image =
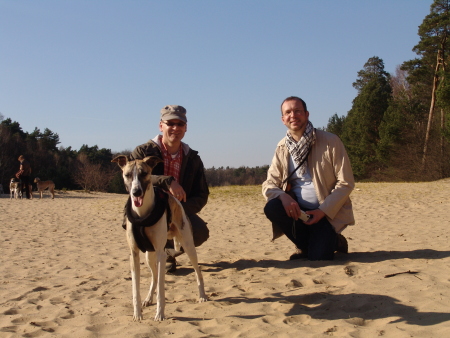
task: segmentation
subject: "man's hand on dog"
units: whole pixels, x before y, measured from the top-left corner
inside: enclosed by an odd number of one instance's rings
[[[180,184],[174,180],[173,180],[169,188],[169,192],[177,199],[180,201],[186,202],[186,194],[184,190]]]
[[[288,216],[296,220],[298,220],[301,214],[301,209],[297,202],[289,195],[285,193],[280,195],[279,198],[281,201]],[[304,222],[304,224],[309,225],[315,224],[321,220],[325,215],[323,211],[319,209],[314,209],[316,210],[306,211],[306,214],[311,215],[308,221]]]

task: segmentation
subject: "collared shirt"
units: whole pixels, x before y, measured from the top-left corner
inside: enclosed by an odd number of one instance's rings
[[[173,176],[177,182],[180,182],[179,177],[180,179],[180,173],[182,161],[183,153],[182,146],[181,144],[176,154],[173,155],[169,153],[166,147],[162,141],[162,137],[160,134],[159,138],[159,142],[161,146],[161,151],[164,163],[164,176]]]

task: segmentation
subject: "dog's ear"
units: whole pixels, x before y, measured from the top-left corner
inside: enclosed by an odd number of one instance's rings
[[[159,163],[164,161],[159,158],[159,157],[154,156],[144,157],[143,162],[144,162],[150,166],[152,169]]]
[[[110,162],[118,163],[119,167],[123,168],[126,164],[127,164],[128,160],[127,156],[123,155],[120,155],[116,157]]]

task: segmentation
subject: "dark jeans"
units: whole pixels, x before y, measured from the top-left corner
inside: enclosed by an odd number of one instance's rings
[[[264,211],[268,219],[280,228],[287,237],[306,255],[309,260],[333,260],[335,250],[337,246],[337,235],[329,221],[324,216],[318,223],[311,225],[306,225],[300,220],[295,221],[287,215],[281,201],[277,198],[269,201],[265,206]]]
[[[29,186],[31,185],[30,176],[22,176],[20,177],[21,183],[21,189],[22,195],[23,197],[23,192],[25,189],[26,197],[27,199],[31,199]]]

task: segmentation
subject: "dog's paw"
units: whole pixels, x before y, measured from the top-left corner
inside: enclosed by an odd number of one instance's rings
[[[157,313],[154,318],[154,321],[164,321],[165,319],[165,318],[164,314],[160,313],[159,314]]]
[[[136,321],[141,322],[142,319],[143,321],[143,317],[141,313],[140,315],[133,315],[133,321]]]
[[[208,300],[207,296],[203,296],[205,297],[200,297],[198,302],[201,303],[208,301]]]
[[[144,300],[142,304],[142,307],[146,307],[151,305],[153,303],[152,299],[148,300]]]

